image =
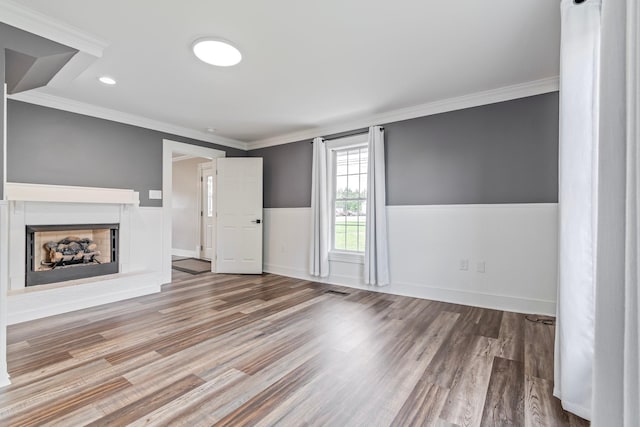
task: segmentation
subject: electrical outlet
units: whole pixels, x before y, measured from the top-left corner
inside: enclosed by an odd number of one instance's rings
[[[460,270],[464,271],[468,271],[469,267],[469,260],[467,259],[461,259],[460,262]]]
[[[479,261],[477,264],[477,272],[480,273],[485,273],[486,265],[484,261]]]

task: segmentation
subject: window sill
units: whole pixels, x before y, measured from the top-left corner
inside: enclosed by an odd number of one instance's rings
[[[364,253],[345,252],[339,251],[331,251],[329,254],[329,261],[333,261],[347,263],[360,264],[364,264]]]

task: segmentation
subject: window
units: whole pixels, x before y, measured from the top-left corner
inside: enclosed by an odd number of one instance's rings
[[[366,211],[368,156],[367,135],[359,135],[329,142],[328,147],[330,155],[330,186],[333,217],[332,238],[332,251],[339,252],[363,253],[365,249]]]

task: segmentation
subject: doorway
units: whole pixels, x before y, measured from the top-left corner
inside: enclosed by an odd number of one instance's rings
[[[172,206],[172,255],[173,269],[176,269],[176,258],[184,258],[207,261],[206,265],[200,262],[197,271],[210,270],[209,262],[213,255],[212,246],[215,220],[214,213],[214,168],[210,159],[202,157],[197,157],[174,151],[172,155],[173,172],[172,179],[173,189]]]
[[[212,194],[211,203],[207,200],[205,206],[202,199],[202,188],[199,182],[199,164],[206,163],[210,166],[212,175],[212,191],[215,187],[215,159],[225,157],[225,152],[211,148],[192,145],[169,140],[163,140],[163,239],[163,246],[162,279],[163,283],[169,283],[172,279],[173,257],[199,259],[201,255],[201,224],[199,208],[211,205],[212,213],[216,210],[215,192]],[[176,166],[183,162],[190,162],[194,163],[193,180],[195,189],[193,198],[186,201],[180,193],[174,195],[174,169],[179,174],[182,166]],[[191,226],[186,236],[174,234],[174,217],[179,218],[181,214],[189,216],[181,219],[181,227]],[[209,252],[210,257],[213,261],[209,271],[216,272],[215,259],[215,227],[210,227],[211,235],[207,244],[210,244],[213,252]],[[185,236],[186,240],[180,240]]]

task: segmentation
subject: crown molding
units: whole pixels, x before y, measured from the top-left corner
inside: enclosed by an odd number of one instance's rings
[[[42,93],[37,89],[7,96],[8,99],[14,100],[84,115],[131,125],[198,140],[238,149],[247,151],[247,143],[224,137],[176,125],[170,124],[145,117],[119,111],[48,94]]]
[[[381,125],[441,113],[463,109],[542,94],[559,91],[559,77],[553,77],[466,95],[413,106],[373,115],[359,119],[340,123],[323,127],[319,127],[268,138],[247,143],[248,150],[252,150],[314,138],[367,127],[375,125]]]
[[[79,50],[98,58],[102,57],[104,49],[108,46],[107,42],[96,37],[82,30],[60,21],[10,0],[0,0],[0,14],[3,23],[23,30]]]

